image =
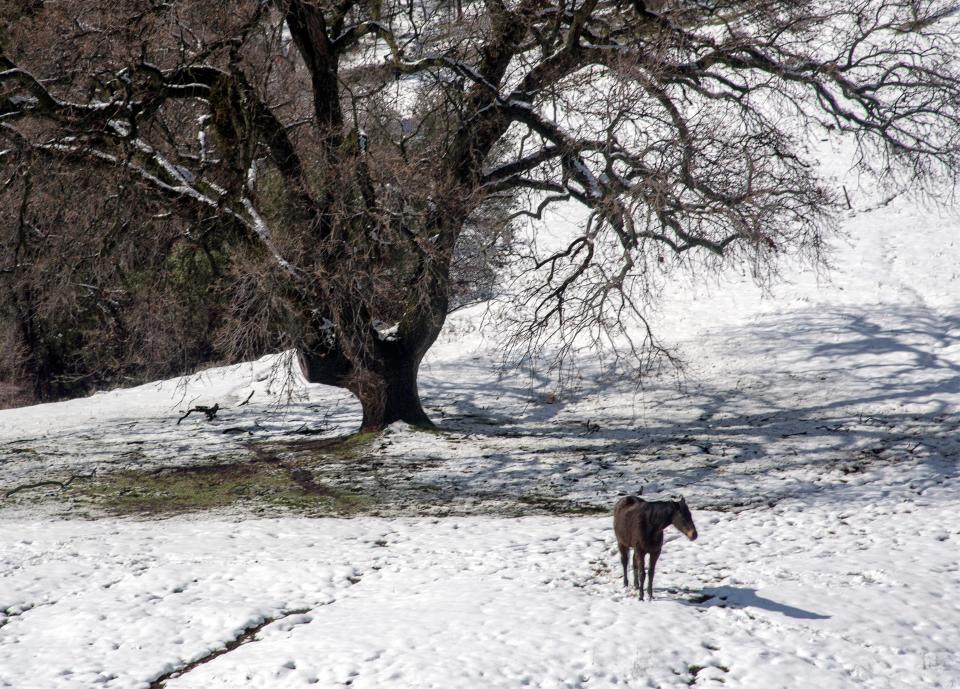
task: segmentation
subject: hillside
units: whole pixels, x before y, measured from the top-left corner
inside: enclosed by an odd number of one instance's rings
[[[741,274],[669,284],[653,325],[686,363],[685,370],[646,378],[640,388],[586,364],[572,384],[559,389],[546,370],[498,367],[497,311],[481,306],[455,313],[422,369],[422,398],[441,429],[433,434],[395,424],[381,436],[340,439],[359,425],[359,409],[347,395],[276,374],[285,363],[277,358],[66,402],[0,412],[0,526],[0,686],[22,689],[277,687],[686,687],[955,687],[960,681],[954,634],[960,623],[956,550],[960,534],[960,221],[902,197],[883,204],[851,187],[852,204],[827,275],[788,265],[782,282],[766,293]],[[623,590],[608,511],[619,493],[641,489],[653,500],[683,493],[692,508],[701,538],[691,544],[671,529],[656,578],[657,601],[640,603]],[[212,422],[195,412],[177,424],[186,409],[215,403],[221,408]]]

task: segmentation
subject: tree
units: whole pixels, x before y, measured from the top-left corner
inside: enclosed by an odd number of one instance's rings
[[[39,313],[72,323],[71,332],[113,324],[118,362],[142,357],[152,298],[169,310],[189,297],[204,315],[177,320],[184,342],[212,343],[219,353],[295,347],[308,380],[349,389],[363,404],[363,429],[378,429],[395,420],[428,425],[417,391],[417,371],[451,307],[452,266],[473,246],[489,250],[505,243],[512,219],[539,215],[553,203],[575,201],[590,210],[586,226],[560,250],[528,256],[517,332],[535,344],[556,337],[567,349],[581,338],[624,344],[639,356],[653,340],[633,344],[628,321],[644,322],[644,299],[663,271],[696,255],[750,263],[759,276],[775,270],[779,257],[798,253],[818,258],[837,201],[818,175],[803,132],[812,127],[839,130],[857,141],[860,165],[893,185],[924,187],[925,181],[957,173],[960,130],[957,5],[937,0],[456,0],[280,0],[229,4],[89,0],[75,3],[15,3],[5,9],[0,64],[0,125],[6,284],[3,301],[35,368],[42,347]],[[60,193],[74,196],[69,209],[55,202]],[[68,342],[47,359],[76,351]],[[200,346],[184,362],[210,355]]]

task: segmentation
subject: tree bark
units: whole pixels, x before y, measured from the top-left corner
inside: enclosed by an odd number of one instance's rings
[[[402,421],[418,427],[434,427],[422,406],[418,390],[417,375],[420,361],[396,361],[382,372],[360,371],[353,374],[350,388],[360,401],[364,413],[360,432],[376,432],[397,421]]]
[[[419,395],[417,379],[419,367],[423,353],[411,352],[405,347],[396,343],[384,343],[378,347],[378,357],[365,366],[352,365],[338,353],[330,353],[326,355],[303,351],[299,353],[300,365],[308,382],[331,385],[349,390],[360,402],[363,414],[360,432],[376,432],[397,421],[402,421],[420,427],[434,427],[423,408]]]
[[[431,318],[425,313],[394,340],[370,339],[360,360],[347,358],[340,347],[335,345],[329,349],[301,350],[298,355],[301,368],[308,382],[329,385],[349,390],[360,402],[363,414],[360,432],[376,432],[399,420],[420,427],[433,428],[433,424],[423,409],[418,390],[418,372],[422,359],[439,334],[445,319],[445,309],[438,309],[439,318]],[[445,306],[444,300],[433,306]]]
[[[399,420],[425,429],[435,427],[423,409],[418,390],[418,374],[421,361],[441,332],[448,312],[452,245],[466,217],[462,206],[458,212],[438,212],[422,235],[438,237],[434,256],[414,255],[407,258],[418,263],[406,281],[396,283],[393,295],[384,292],[379,303],[337,303],[336,295],[327,300],[334,312],[317,324],[316,346],[301,349],[298,359],[307,381],[348,389],[359,401],[364,412],[360,432],[376,432]],[[378,319],[399,319],[389,333],[375,329],[374,324]],[[355,270],[363,272],[362,264]]]

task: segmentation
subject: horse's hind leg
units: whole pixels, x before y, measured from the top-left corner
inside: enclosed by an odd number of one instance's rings
[[[623,583],[624,587],[629,587],[627,569],[629,558],[629,547],[621,544],[618,544],[620,552],[623,574]]]
[[[653,597],[653,582],[656,564],[660,555],[660,551],[654,551],[650,553],[650,558],[647,585],[648,596],[652,601]]]
[[[634,548],[633,558],[634,572],[634,587],[638,590],[640,599],[643,600],[643,583],[645,574],[644,567],[644,552],[637,548]]]

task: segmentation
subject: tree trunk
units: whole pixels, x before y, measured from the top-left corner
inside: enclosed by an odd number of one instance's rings
[[[436,246],[437,255],[428,259],[421,256],[399,256],[416,261],[415,279],[395,285],[394,295],[382,297],[383,304],[339,302],[335,294],[328,301],[333,307],[332,317],[323,319],[316,337],[317,349],[300,350],[301,367],[308,381],[348,389],[360,401],[363,413],[361,432],[376,432],[399,420],[415,426],[432,428],[433,424],[424,410],[419,397],[417,379],[422,359],[439,335],[445,321],[449,304],[449,274],[452,246],[457,233],[443,223],[458,223],[461,228],[465,218],[448,214],[435,220],[436,237],[447,237],[450,246]],[[374,327],[377,320],[399,318],[388,334]],[[390,291],[381,287],[378,294],[387,295]]]
[[[392,341],[378,341],[373,348],[376,352],[360,365],[352,363],[338,351],[321,354],[303,351],[299,353],[300,364],[307,381],[348,389],[359,401],[364,412],[360,432],[376,432],[397,421],[402,421],[418,427],[434,427],[423,408],[419,397],[417,379],[421,360],[439,332],[438,326],[435,331],[417,338],[417,344]]]
[[[417,375],[420,362],[395,362],[393,366],[380,373],[372,371],[355,372],[348,388],[355,394],[361,403],[363,414],[360,432],[373,432],[378,431],[397,421],[402,421],[418,427],[434,427],[423,408],[418,394]]]

